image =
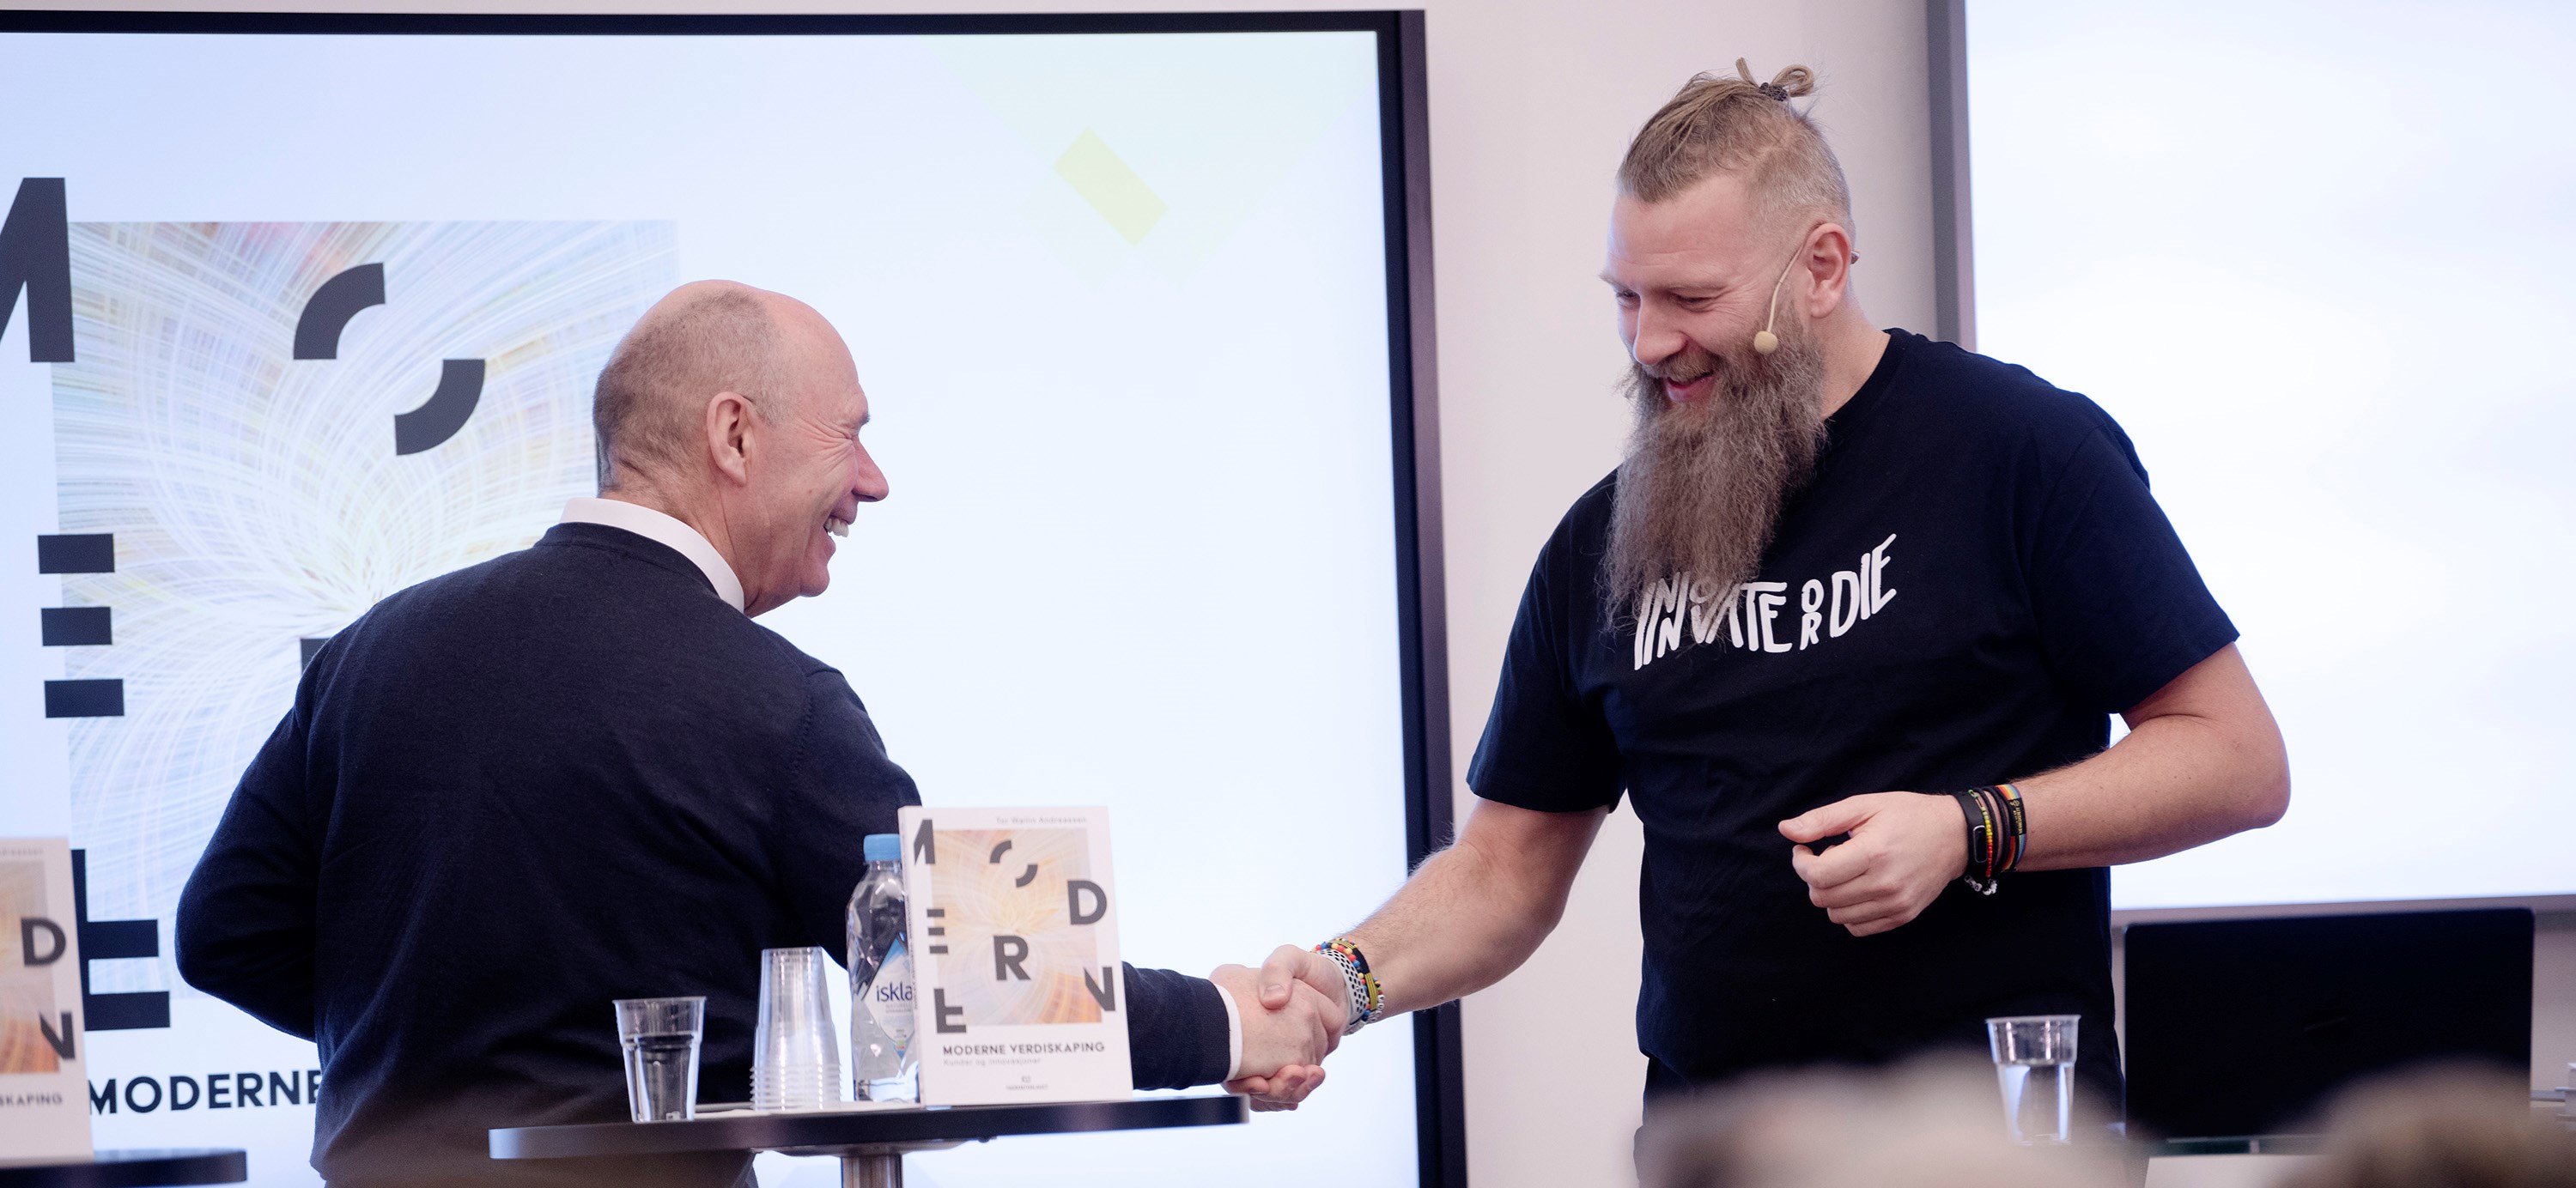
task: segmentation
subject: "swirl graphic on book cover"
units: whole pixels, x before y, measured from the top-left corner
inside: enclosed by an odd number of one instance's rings
[[[1095,991],[1104,976],[1095,929],[1089,926],[1103,906],[1091,877],[1088,833],[1074,829],[940,829],[935,832],[939,854],[955,856],[932,867],[936,901],[944,911],[945,953],[927,958],[939,963],[938,981],[969,1026],[1100,1023],[1104,1015]]]

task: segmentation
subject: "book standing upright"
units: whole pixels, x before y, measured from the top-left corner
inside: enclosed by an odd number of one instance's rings
[[[923,1103],[952,1105],[1120,1099],[1132,1091],[1106,809],[1098,808],[905,808],[900,810],[910,941],[915,960],[917,1030]]]
[[[78,925],[67,839],[0,839],[0,979],[0,1159],[78,1159],[93,1154],[84,1061]]]

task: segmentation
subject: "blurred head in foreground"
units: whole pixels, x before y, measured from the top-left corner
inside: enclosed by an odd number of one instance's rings
[[[2342,1097],[2329,1113],[2327,1147],[2285,1181],[2283,1188],[2576,1188],[2576,1141],[2555,1118],[2535,1115],[2522,1082],[2493,1071],[2446,1069],[2389,1077],[2361,1086]]]
[[[1638,1159],[1642,1188],[2105,1188],[2118,1182],[2116,1162],[2015,1146],[2006,1138],[1992,1066],[1971,1060],[1937,1060],[1882,1073],[1807,1073],[1757,1080],[1725,1093],[1661,1108],[1640,1137]]]

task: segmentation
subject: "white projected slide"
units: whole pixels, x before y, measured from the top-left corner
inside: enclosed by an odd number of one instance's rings
[[[67,834],[86,851],[90,918],[150,923],[160,953],[95,963],[93,990],[167,1023],[95,1031],[88,1057],[101,1147],[250,1146],[254,1184],[309,1185],[312,1051],[183,986],[169,964],[174,900],[242,767],[290,701],[302,640],[326,637],[395,589],[532,542],[592,480],[589,388],[614,339],[656,295],[685,278],[730,277],[808,300],[847,336],[874,407],[869,437],[893,495],[859,515],[827,593],[762,620],[843,670],[933,804],[1109,806],[1126,955],[1195,974],[1349,925],[1402,881],[1406,858],[1378,45],[1369,31],[817,37],[0,34],[0,193],[43,204],[45,179],[63,179],[76,358],[50,362],[31,289],[0,332],[0,591],[15,629],[0,633],[0,836]],[[1321,1151],[1350,1183],[1412,1184],[1416,1130],[1409,1022],[1355,1036],[1311,1105],[1241,1127],[1010,1140],[914,1157],[914,1185],[1114,1185],[1312,1182]],[[297,316],[326,278],[381,264],[383,301],[351,316],[333,358],[297,358]],[[113,534],[115,572],[38,573],[38,536]],[[763,1157],[764,1183],[837,1184],[836,1164]],[[445,384],[471,384],[470,416],[414,412]]]
[[[2113,874],[2118,907],[2547,895],[2576,892],[2576,782],[2567,759],[2576,704],[2576,623],[2563,606],[2575,581],[2576,412],[2563,345],[2576,318],[2576,73],[2576,8],[2544,3],[2142,3],[2111,6],[1972,0],[1967,13],[1978,348],[2101,402],[2133,436],[2161,501],[2243,637],[2241,646],[2288,739],[2295,792],[2288,816],[2275,827]]]

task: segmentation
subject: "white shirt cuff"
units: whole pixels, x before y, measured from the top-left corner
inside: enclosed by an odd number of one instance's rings
[[[1243,1031],[1239,1008],[1232,995],[1222,988],[1218,987],[1219,998],[1224,1006],[1227,1018],[1229,1054],[1228,1072],[1225,1079],[1230,1082],[1243,1075],[1242,1065],[1243,1053]]]

